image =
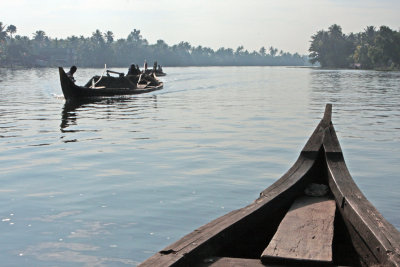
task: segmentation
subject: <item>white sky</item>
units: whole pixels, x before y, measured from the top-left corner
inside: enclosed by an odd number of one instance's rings
[[[215,50],[222,47],[235,49],[242,44],[249,51],[257,50],[261,47],[273,46],[279,49],[293,53],[308,54],[310,37],[319,30],[324,29],[335,23],[340,25],[345,33],[362,31],[368,26],[388,26],[394,30],[400,30],[400,0],[246,0],[61,0],[0,0],[0,21],[7,25],[12,24],[17,27],[17,34],[31,36],[37,30],[44,30],[48,36],[62,38],[73,35],[89,37],[98,28],[101,32],[112,31],[116,38],[126,38],[133,29],[139,29],[144,37],[152,44],[161,38],[170,46],[186,40],[193,46],[201,45]]]

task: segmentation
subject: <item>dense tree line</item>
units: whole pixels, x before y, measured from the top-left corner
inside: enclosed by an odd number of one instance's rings
[[[195,66],[260,65],[286,65],[299,66],[308,64],[308,57],[281,51],[271,46],[270,48],[261,47],[259,51],[250,52],[240,45],[236,50],[222,47],[215,51],[211,48],[200,46],[195,47],[185,42],[170,46],[162,40],[158,40],[155,44],[150,44],[141,34],[140,30],[135,29],[124,39],[115,40],[113,32],[109,31],[103,33],[98,29],[89,37],[79,36],[71,36],[65,39],[51,38],[43,31],[39,30],[34,33],[32,38],[25,36],[15,35],[17,29],[13,24],[7,27],[0,22],[0,66],[44,66],[67,65],[77,65],[83,67],[102,67],[106,64],[111,67],[126,67],[133,63],[142,63],[146,59],[150,65],[157,60],[159,64],[170,66]]]
[[[327,31],[323,30],[319,31],[311,37],[311,44],[309,49],[310,53],[310,61],[313,63],[319,62],[322,67],[333,68],[347,68],[352,67],[366,69],[388,69],[396,70],[400,69],[400,32],[393,30],[386,26],[381,26],[378,30],[372,26],[367,27],[364,31],[356,34],[352,33],[347,35],[342,33],[342,29],[339,25],[333,24]]]

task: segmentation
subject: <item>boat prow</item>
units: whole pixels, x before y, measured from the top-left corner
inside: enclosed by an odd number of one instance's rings
[[[145,261],[140,266],[262,266],[273,264],[277,266],[287,265],[308,266],[330,266],[334,265],[353,266],[400,266],[400,232],[390,224],[366,198],[354,182],[347,168],[335,130],[331,121],[332,105],[327,104],[323,118],[320,122],[307,142],[293,166],[276,182],[260,193],[260,197],[248,206],[231,212],[201,227],[160,251]],[[312,186],[327,193],[323,196],[315,196],[308,191]]]

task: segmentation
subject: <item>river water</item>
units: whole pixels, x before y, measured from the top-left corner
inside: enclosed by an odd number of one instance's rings
[[[251,203],[261,191],[282,176],[298,157],[300,151],[322,116],[326,103],[333,103],[333,120],[351,175],[365,195],[396,228],[400,230],[400,72],[386,72],[277,67],[189,67],[185,68],[164,68],[168,75],[162,78],[165,89],[145,95],[106,99],[79,105],[67,105],[62,96],[57,69],[0,70],[0,259],[3,266],[134,266],[174,241],[209,221],[230,211]],[[102,69],[79,69],[75,75],[78,84],[84,84],[92,75],[101,74]]]

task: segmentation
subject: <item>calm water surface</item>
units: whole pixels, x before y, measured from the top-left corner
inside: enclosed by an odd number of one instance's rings
[[[165,83],[164,89],[147,95],[108,99],[77,105],[66,105],[62,96],[57,69],[0,70],[0,261],[6,266],[134,266],[187,233],[217,217],[252,202],[262,190],[274,182],[294,163],[306,141],[321,118],[326,102],[333,103],[333,119],[350,172],[365,195],[395,227],[400,228],[400,72],[386,72],[337,70],[321,70],[305,68],[265,67],[203,67],[199,68],[164,68],[169,75],[161,78]],[[84,84],[91,76],[102,73],[101,69],[79,69],[75,76],[78,84]]]

